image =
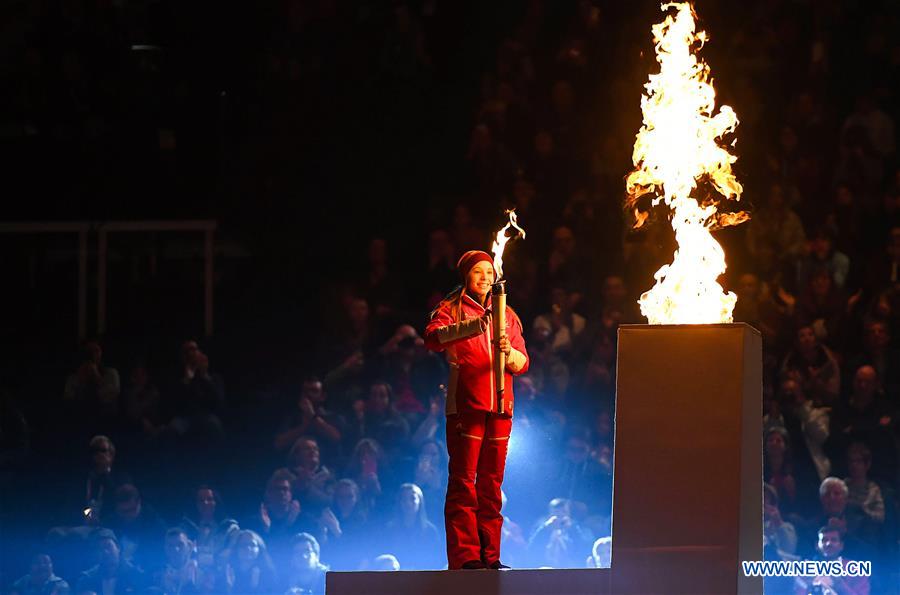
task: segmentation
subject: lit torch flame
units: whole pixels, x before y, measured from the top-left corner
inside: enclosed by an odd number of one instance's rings
[[[509,217],[508,223],[497,232],[495,241],[493,241],[491,250],[494,257],[493,264],[495,272],[495,282],[502,278],[503,253],[506,245],[509,240],[515,237],[525,238],[525,232],[517,223],[517,217],[515,213],[515,209],[505,211]],[[516,231],[512,236],[508,236],[507,232],[511,227]]]
[[[638,198],[652,192],[654,207],[662,201],[671,209],[671,222],[678,245],[672,264],[665,265],[655,273],[656,285],[641,296],[639,303],[650,324],[685,324],[730,323],[736,299],[734,294],[725,292],[716,280],[726,269],[724,251],[710,233],[710,229],[739,223],[750,217],[745,213],[718,213],[715,203],[702,204],[691,195],[699,179],[708,180],[714,190],[728,199],[739,200],[743,188],[730,169],[736,159],[720,142],[723,135],[734,131],[738,121],[731,107],[723,105],[714,116],[715,91],[709,80],[709,67],[692,53],[692,46],[702,47],[707,38],[705,32],[695,32],[694,14],[689,3],[667,3],[660,7],[665,12],[674,7],[677,12],[652,27],[659,72],[649,76],[641,102],[644,124],[636,136],[633,153],[634,171],[627,177],[628,207],[634,212],[638,228],[649,216],[637,207]]]

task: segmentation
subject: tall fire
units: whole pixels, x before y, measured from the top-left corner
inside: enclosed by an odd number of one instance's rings
[[[716,279],[726,271],[725,252],[709,232],[717,227],[737,224],[749,218],[746,213],[719,213],[716,199],[698,196],[698,182],[711,188],[710,194],[738,201],[743,188],[730,168],[737,158],[724,146],[723,136],[735,130],[738,120],[732,108],[724,104],[715,114],[715,91],[710,81],[709,66],[695,55],[707,40],[705,31],[696,32],[693,8],[687,3],[668,3],[661,6],[666,19],[652,27],[659,72],[650,75],[642,101],[643,124],[636,137],[632,157],[635,168],[627,178],[628,206],[634,214],[639,228],[646,220],[650,212],[638,206],[640,197],[652,195],[651,206],[664,202],[671,212],[671,222],[678,246],[672,263],[663,266],[655,273],[656,285],[640,297],[639,304],[650,324],[687,324],[730,323],[737,296],[725,292]]]
[[[492,245],[491,251],[494,258],[493,265],[496,273],[496,277],[495,281],[500,281],[503,276],[503,255],[506,245],[510,239],[518,238],[525,239],[525,232],[518,224],[515,209],[505,211],[509,219],[505,226],[498,231]],[[513,235],[509,234],[509,229],[513,229]]]

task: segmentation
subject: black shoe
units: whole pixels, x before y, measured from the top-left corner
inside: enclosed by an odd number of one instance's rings
[[[494,570],[503,570],[510,569],[510,565],[509,567],[498,560],[488,565],[487,564],[487,568]]]
[[[467,570],[486,569],[485,564],[480,560],[471,560],[473,561],[468,561],[462,564],[461,569]]]

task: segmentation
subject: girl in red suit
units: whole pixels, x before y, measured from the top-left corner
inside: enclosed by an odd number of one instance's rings
[[[464,284],[442,301],[433,313],[424,335],[426,346],[433,351],[445,352],[450,369],[447,391],[447,444],[449,455],[449,477],[445,507],[448,564],[450,569],[507,568],[500,561],[500,541],[503,518],[501,512],[501,490],[512,423],[513,403],[512,376],[527,372],[529,361],[524,342],[521,321],[512,309],[507,307],[505,332],[499,337],[492,336],[490,288],[494,280],[493,258],[485,252],[472,250],[464,254],[456,265]],[[494,375],[494,346],[506,354],[505,389],[502,405],[498,404]]]

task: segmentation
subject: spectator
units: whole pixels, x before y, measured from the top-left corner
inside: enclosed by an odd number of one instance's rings
[[[777,157],[778,161],[778,172],[781,178],[787,180],[796,180],[797,176],[798,162],[800,161],[798,137],[796,131],[790,126],[783,126],[780,133],[779,138],[780,149]],[[796,206],[794,203],[790,206]]]
[[[137,487],[129,482],[118,487],[114,494],[114,510],[102,517],[103,526],[113,530],[117,534],[122,558],[142,568],[147,568],[156,564],[163,549],[163,541],[167,526],[152,507],[144,503]]]
[[[421,448],[423,444],[435,440],[440,436],[444,435],[444,431],[446,424],[446,418],[445,414],[446,406],[446,386],[439,384],[439,390],[430,396],[428,410],[411,437],[411,442],[412,446]]]
[[[857,508],[863,511],[873,522],[881,524],[885,522],[885,503],[879,486],[874,482],[869,480],[867,475],[871,467],[872,453],[863,443],[853,443],[847,451],[848,468],[850,476],[845,481],[849,491],[848,500],[848,506]]]
[[[519,376],[516,381],[516,385],[517,415],[522,423],[522,427],[528,427],[541,426],[541,423],[547,413],[542,402],[542,396],[538,393],[531,371],[529,373]]]
[[[413,483],[421,488],[425,497],[428,517],[435,519],[443,519],[443,502],[447,487],[447,471],[448,459],[446,455],[446,448],[434,440],[425,443],[420,447],[413,475]]]
[[[573,353],[564,359],[572,364],[574,379],[573,385],[574,393],[586,396],[599,394],[600,403],[611,403],[614,395],[615,366],[617,335],[618,326],[625,322],[623,310],[618,307],[604,306],[595,312],[595,317],[586,322],[586,326],[573,343]],[[543,342],[545,351],[549,333],[545,332],[537,336]],[[592,407],[587,401],[581,401],[574,406],[579,408]]]
[[[383,541],[386,547],[397,556],[404,568],[413,570],[434,569],[438,568],[442,549],[436,526],[429,521],[423,492],[416,484],[405,483],[401,485],[396,498],[393,514],[386,526]]]
[[[153,438],[157,433],[160,422],[160,392],[152,382],[147,366],[142,362],[138,362],[132,369],[130,375],[130,384],[122,391],[122,400],[124,416],[132,430],[149,438]]]
[[[327,406],[327,394],[321,381],[313,375],[304,379],[300,396],[296,403],[296,408],[290,414],[273,442],[277,451],[285,451],[292,447],[301,436],[309,436],[316,439],[317,444],[321,444],[328,460],[339,460],[342,453],[341,444],[345,431],[346,422],[341,415],[331,411]]]
[[[362,505],[359,487],[352,479],[345,478],[338,481],[336,485],[334,500],[334,515],[341,531],[340,536],[332,536],[325,548],[325,556],[334,570],[358,570],[366,558],[367,542],[370,525],[367,512]]]
[[[848,300],[848,311],[853,318],[852,322],[857,323],[860,319],[867,320],[878,320],[883,321],[888,325],[890,337],[895,335],[899,320],[895,313],[900,312],[900,293],[892,288],[878,293],[868,303],[868,308],[863,314],[863,308],[859,307],[863,302],[863,289],[858,292]]]
[[[593,537],[572,517],[570,501],[562,498],[555,498],[549,504],[550,514],[539,524],[529,540],[528,549],[533,563],[542,566],[548,566],[552,568],[578,568],[582,566],[586,555],[591,552]]]
[[[267,594],[275,591],[278,583],[276,570],[267,550],[266,544],[260,535],[250,530],[242,530],[238,535],[235,546],[225,564],[224,575],[220,578],[217,588],[220,592],[239,594]]]
[[[831,275],[828,270],[822,268],[813,270],[810,274],[808,282],[796,305],[796,316],[800,324],[812,328],[817,339],[821,342],[831,345],[840,345],[840,339],[839,334],[842,329],[844,316],[847,308],[847,300],[835,286]]]
[[[153,573],[152,580],[153,586],[159,589],[161,593],[183,594],[199,592],[202,582],[200,565],[194,557],[195,545],[184,530],[178,527],[167,530],[165,538],[165,564]]]
[[[338,397],[337,408],[341,409],[363,394],[365,377],[369,360],[375,349],[375,333],[374,322],[371,317],[369,304],[362,297],[350,296],[346,301],[343,313],[345,317],[339,321],[331,343],[324,348],[329,366],[333,366],[324,378],[324,384],[329,393]]]
[[[891,401],[896,403],[900,402],[900,352],[892,346],[892,340],[889,325],[881,320],[871,320],[865,323],[863,339],[863,352],[848,360],[847,367],[851,370],[858,370],[860,366],[867,365],[872,366],[881,382],[887,396]]]
[[[847,281],[850,269],[850,261],[847,255],[834,249],[834,240],[830,232],[826,229],[819,229],[813,235],[810,241],[810,253],[799,260],[796,266],[797,273],[796,280],[796,287],[804,289],[812,280],[813,274],[819,270],[824,270],[832,281],[833,286],[839,289],[843,289]]]
[[[325,595],[325,574],[329,567],[320,562],[320,547],[315,537],[307,533],[298,533],[292,540],[292,554],[286,577],[286,589],[297,589],[301,593],[313,595]]]
[[[796,530],[792,523],[783,520],[778,503],[778,496],[774,487],[765,483],[763,492],[764,500],[764,533],[765,543],[773,545],[780,559],[786,559],[797,551],[797,535]]]
[[[564,288],[552,288],[551,293],[551,311],[535,318],[533,328],[538,332],[547,334],[551,352],[556,355],[573,350],[573,344],[584,330],[587,322],[584,317],[572,311],[572,300]]]
[[[764,283],[758,274],[746,273],[739,278],[737,290],[738,299],[734,312],[735,320],[747,322],[759,330],[763,337],[765,351],[768,358],[774,357],[775,353],[782,354],[792,343],[793,337],[790,336],[791,319],[797,304],[797,299],[777,284]]]
[[[566,498],[570,506],[577,505],[584,508],[585,512],[607,514],[611,501],[609,496],[612,479],[606,470],[591,455],[591,445],[587,438],[579,431],[568,436],[565,441],[566,449],[562,459],[554,464],[547,485],[559,497]]]
[[[877,526],[860,510],[848,507],[849,491],[844,481],[834,477],[828,477],[822,483],[819,489],[820,503],[819,511],[804,521],[798,528],[798,534],[800,541],[800,552],[810,554],[811,547],[815,544],[817,527],[827,526],[841,531],[848,555],[857,560],[872,560],[876,552],[875,548],[877,541]]]
[[[545,287],[562,288],[568,293],[568,306],[575,311],[579,308],[584,295],[584,291],[581,280],[583,276],[583,272],[579,262],[575,235],[569,227],[559,226],[553,231],[552,247],[543,276]]]
[[[782,376],[791,378],[798,381],[803,391],[809,398],[822,405],[831,405],[836,404],[840,389],[840,370],[835,356],[829,348],[818,341],[815,331],[812,326],[805,325],[798,328],[796,335],[794,348],[790,351],[783,361],[781,369]]]
[[[289,469],[295,476],[293,491],[302,506],[310,512],[316,512],[330,505],[332,500],[335,480],[334,474],[321,463],[319,447],[317,441],[311,437],[299,437],[293,446],[288,456],[288,463]]]
[[[185,530],[187,535],[195,545],[197,550],[197,559],[203,567],[212,566],[215,560],[215,555],[220,551],[232,545],[238,526],[234,519],[226,518],[222,510],[223,506],[219,492],[207,485],[201,485],[194,492],[193,511],[183,517],[180,526]]]
[[[812,592],[829,593],[838,593],[850,595],[866,595],[870,592],[869,585],[869,577],[861,576],[845,576],[821,575],[811,579],[800,577],[796,579],[798,584],[796,593],[800,595]],[[816,546],[816,559],[826,561],[837,561],[846,572],[848,561],[855,558],[843,558],[844,546],[843,533],[839,528],[827,525],[821,527],[818,531],[818,538]]]
[[[360,487],[360,505],[364,511],[372,512],[377,510],[382,491],[382,485],[380,472],[384,467],[384,461],[380,445],[373,439],[362,439],[355,446],[346,470],[346,475]]]
[[[847,118],[842,125],[842,136],[848,136],[854,134],[857,130],[862,132],[875,153],[884,158],[891,156],[895,152],[894,137],[894,123],[891,117],[877,106],[871,93],[864,92],[857,95],[855,109]]]
[[[884,238],[889,238],[888,250],[886,256],[892,256],[896,250],[892,244],[894,240],[892,230],[900,227],[900,184],[892,184],[884,192],[880,208],[876,216],[866,219],[866,230],[869,237],[863,238],[865,246],[868,252],[879,252],[884,250]],[[885,263],[876,261],[871,268],[876,272],[884,275],[887,271],[876,265]],[[857,223],[856,228],[859,229],[863,226]],[[889,280],[882,276],[883,281]]]
[[[425,412],[424,395],[427,391],[427,387],[433,385],[441,373],[439,360],[424,347],[424,342],[413,326],[404,324],[398,327],[391,338],[379,351],[383,358],[382,370],[395,392],[394,407],[412,425],[416,424]]]
[[[810,468],[808,481],[803,481],[803,473],[799,481],[794,470],[794,457],[790,446],[791,442],[789,434],[783,425],[772,425],[766,429],[764,447],[764,481],[775,489],[779,502],[783,504],[785,512],[789,514],[801,511],[806,509],[806,501],[804,495],[811,494],[814,487],[813,475],[814,471]]]
[[[829,452],[834,453],[842,462],[851,442],[867,441],[873,450],[873,475],[893,481],[897,467],[897,453],[892,431],[892,426],[896,417],[896,412],[882,395],[879,389],[878,375],[872,366],[864,365],[858,368],[854,375],[853,391],[847,404],[840,404],[834,408],[831,418],[831,438],[827,446]]]
[[[613,335],[619,324],[618,312],[614,311],[610,315],[602,314],[602,322],[605,330],[596,335],[589,352],[580,391],[585,395],[596,394],[601,403],[612,403],[615,394],[616,350],[616,340]]]
[[[84,412],[98,416],[103,423],[110,424],[118,412],[119,405],[120,383],[119,373],[115,368],[104,366],[102,362],[102,349],[97,342],[89,341],[84,344],[81,351],[81,359],[77,370],[69,376],[66,382],[64,394],[64,400],[77,406],[76,412]]]
[[[217,374],[209,372],[209,358],[200,349],[196,341],[187,341],[182,344],[180,376],[171,388],[167,406],[169,423],[168,428],[177,436],[189,439],[206,441],[211,440],[218,441],[224,439],[224,429],[220,417],[220,411],[224,404],[224,388],[222,378]]]
[[[900,225],[893,225],[886,235],[886,241],[878,244],[881,254],[876,256],[872,265],[868,267],[866,278],[866,289],[871,294],[887,289],[895,289],[900,281]]]
[[[118,540],[113,532],[107,529],[101,529],[96,531],[92,538],[93,544],[99,564],[83,572],[76,583],[75,595],[120,593],[139,592],[145,587],[145,577],[143,572],[126,560],[122,558]]]
[[[38,553],[32,557],[29,573],[15,581],[10,588],[9,595],[68,595],[70,588],[66,581],[54,574],[53,564],[50,556],[45,553]]]
[[[599,462],[602,457],[602,448],[612,448],[614,440],[614,423],[611,411],[607,409],[602,409],[594,415],[594,424],[591,430],[591,444],[592,456]]]
[[[610,274],[603,281],[601,294],[602,306],[605,315],[612,316],[613,311],[621,313],[619,320],[623,323],[636,323],[642,321],[636,300],[631,298],[623,276],[619,274]]]
[[[770,185],[766,203],[754,213],[747,229],[747,247],[752,257],[759,259],[775,259],[781,258],[796,259],[804,254],[806,238],[802,222],[798,216],[787,204],[783,184],[776,182]]]
[[[787,378],[782,382],[781,389],[785,426],[791,435],[793,443],[801,447],[794,454],[796,463],[806,465],[810,461],[818,476],[819,482],[831,472],[831,462],[825,451],[825,443],[829,436],[829,409],[815,405],[795,379]],[[803,457],[802,461],[797,457]]]
[[[127,481],[127,477],[113,471],[116,453],[115,445],[107,436],[97,435],[92,438],[89,444],[92,466],[88,475],[85,499],[87,521],[93,524],[98,523],[103,513],[104,503],[112,501],[113,494],[118,486]]]
[[[551,329],[539,326],[532,330],[529,342],[530,363],[529,368],[531,377],[536,380],[542,391],[560,401],[564,400],[567,395],[570,384],[571,372],[567,358],[561,357],[553,353]]]
[[[267,545],[277,560],[286,557],[291,538],[299,532],[316,532],[314,521],[306,514],[302,514],[301,503],[293,496],[293,487],[298,479],[289,470],[279,469],[273,473],[267,481],[264,499],[259,506],[258,513],[249,521],[248,526],[254,528],[253,535],[267,540]]]
[[[862,223],[863,219],[862,208],[850,188],[845,184],[840,183],[835,186],[832,210],[826,220],[827,227],[834,239],[835,254],[840,252],[848,256],[850,262],[872,251],[874,244],[878,245],[888,234],[893,222],[897,220],[893,212],[894,203],[886,204],[887,216],[877,223],[878,230],[873,237],[861,237],[863,228]],[[855,271],[853,276],[859,276],[860,271]]]
[[[393,402],[393,389],[386,381],[376,381],[371,384],[368,398],[366,402],[365,429],[365,437],[371,438],[377,441],[384,450],[385,455],[390,463],[397,463],[410,437],[410,431],[409,424],[396,409]]]

